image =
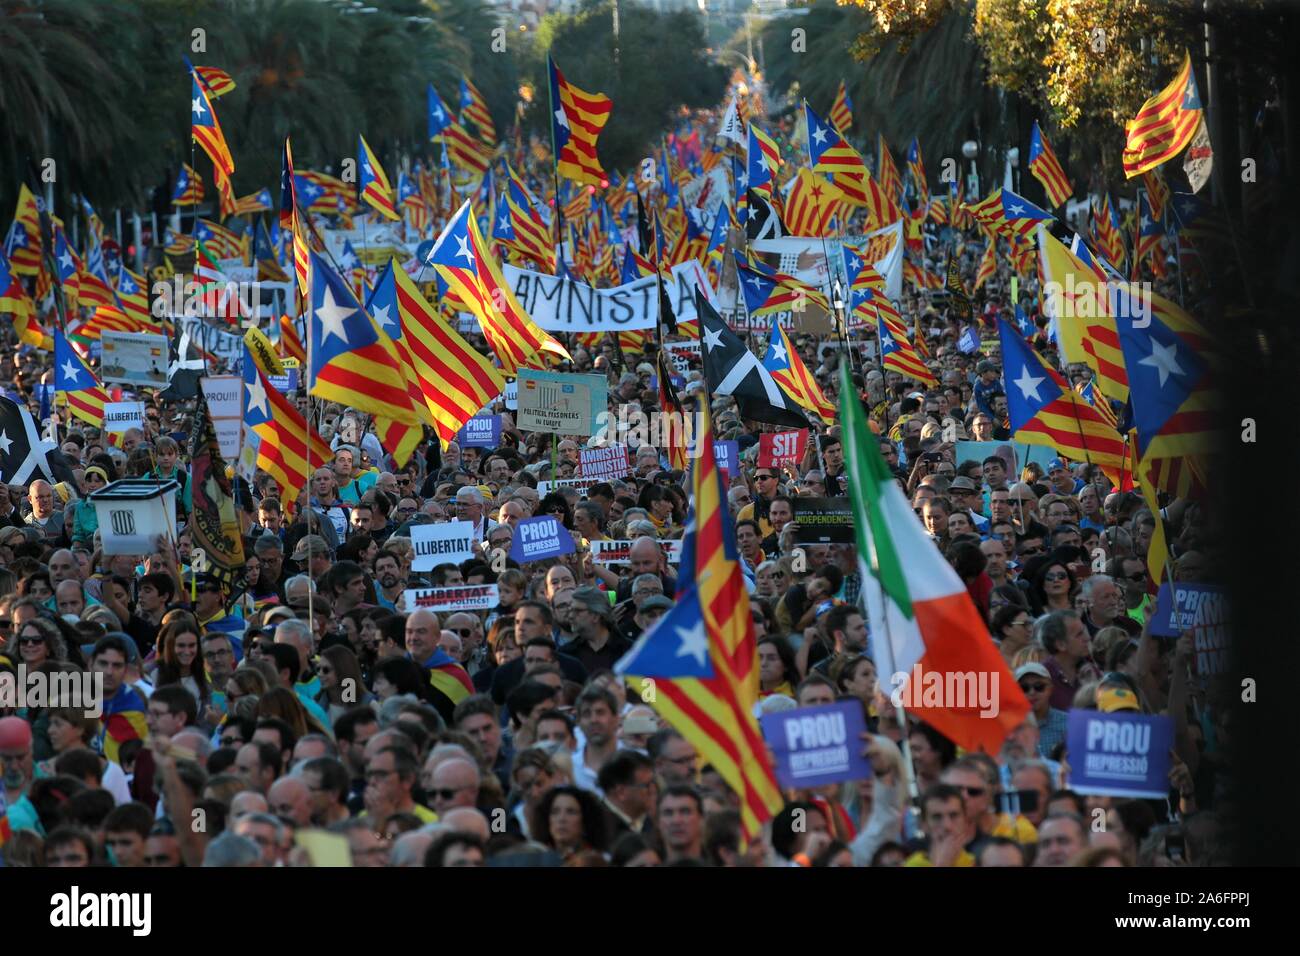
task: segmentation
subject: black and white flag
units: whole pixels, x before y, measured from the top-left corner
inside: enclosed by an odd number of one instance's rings
[[[745,345],[738,335],[729,328],[701,292],[697,289],[696,306],[700,323],[702,357],[708,391],[713,395],[734,397],[742,418],[795,428],[808,427],[808,420],[796,402],[774,379],[758,358]]]
[[[747,237],[751,241],[767,239],[782,238],[785,234],[779,215],[766,197],[751,189],[747,191],[748,210],[745,225]]]
[[[53,482],[68,482],[75,492],[77,486],[71,467],[55,442],[43,438],[32,415],[28,409],[5,397],[0,397],[0,480],[10,484],[27,484],[41,476]]]

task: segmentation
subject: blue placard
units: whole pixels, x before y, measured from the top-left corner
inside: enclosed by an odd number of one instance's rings
[[[502,419],[500,415],[486,415],[471,417],[457,435],[457,439],[462,449],[467,448],[481,448],[494,449],[499,447],[502,427]]]
[[[511,546],[510,557],[521,564],[561,556],[575,551],[575,544],[570,533],[557,518],[550,516],[538,516],[521,521],[518,525]]]
[[[1103,712],[1075,709],[1068,713],[1067,747],[1070,770],[1069,789],[1078,793],[1160,799],[1169,793],[1170,752],[1173,738],[1173,726],[1171,717],[1146,715],[1131,711]]]
[[[714,441],[714,453],[717,466],[721,471],[725,473],[728,479],[738,471],[739,453],[738,441],[734,440]]]
[[[1171,620],[1173,608],[1172,590],[1170,583],[1164,583],[1160,587],[1156,596],[1156,604],[1155,609],[1148,625],[1149,632],[1154,636],[1161,637],[1177,637],[1179,632],[1171,626]]]
[[[268,376],[268,380],[280,393],[285,394],[296,390],[299,386],[299,377],[300,369],[297,367],[290,367],[285,370],[285,374]]]
[[[869,760],[862,755],[864,745],[860,736],[866,729],[862,703],[854,700],[830,705],[797,709],[761,716],[761,729],[774,757],[777,780],[783,788],[804,788],[845,781],[865,779],[874,775]]]

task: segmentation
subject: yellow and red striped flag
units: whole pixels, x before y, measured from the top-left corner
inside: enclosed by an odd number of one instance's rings
[[[800,168],[796,174],[794,182],[786,199],[783,220],[788,234],[792,236],[808,236],[827,237],[831,221],[840,209],[845,197],[833,183],[805,168]]]
[[[981,286],[996,274],[996,239],[990,238],[980,262],[974,284],[973,290],[978,291]]]
[[[581,184],[603,186],[607,178],[598,158],[597,141],[612,111],[612,101],[606,95],[589,93],[568,82],[548,54],[552,134],[556,154],[555,159],[557,174]]]
[[[853,106],[849,97],[845,81],[841,80],[835,99],[829,113],[830,122],[840,131],[848,130],[852,125],[853,118],[852,113]]]
[[[472,122],[478,131],[479,137],[489,148],[495,148],[497,141],[495,128],[485,98],[473,83],[466,77],[462,75],[460,86],[460,102],[462,123],[466,120]]]
[[[41,271],[42,243],[38,208],[35,196],[23,182],[19,187],[19,195],[14,218],[5,239],[4,252],[8,259],[13,273],[22,276],[35,276]]]
[[[896,203],[903,191],[903,185],[901,176],[883,134],[878,134],[878,177],[881,186],[889,197]]]
[[[1121,157],[1126,176],[1130,179],[1173,158],[1190,143],[1204,114],[1189,53],[1185,52],[1182,66],[1168,86],[1146,101],[1135,118],[1126,124],[1126,144]]]
[[[816,415],[829,425],[835,423],[836,413],[834,405],[828,401],[779,322],[773,321],[768,349],[762,363],[776,382],[782,386],[799,405]]]
[[[361,200],[368,204],[386,218],[398,222],[401,218],[396,210],[393,189],[386,173],[363,136],[358,136],[358,191]]]
[[[281,314],[279,321],[279,352],[282,357],[295,359],[302,368],[306,366],[306,353],[301,336],[298,331],[293,318],[287,314]]]
[[[1073,189],[1060,163],[1036,120],[1032,132],[1028,165],[1031,172],[1044,187],[1050,206],[1055,209],[1065,203],[1072,193]]]
[[[191,113],[192,137],[209,157],[215,166],[219,168],[228,176],[233,175],[235,166],[230,150],[211,102],[206,84],[196,72],[192,72]]]

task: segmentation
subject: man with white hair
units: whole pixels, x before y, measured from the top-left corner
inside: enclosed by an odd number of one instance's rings
[[[455,508],[458,519],[473,523],[473,539],[481,542],[494,527],[498,524],[485,516],[485,503],[482,493],[474,485],[466,485],[457,490],[455,501]]]

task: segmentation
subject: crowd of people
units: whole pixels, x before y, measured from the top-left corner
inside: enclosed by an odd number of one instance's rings
[[[782,469],[759,464],[759,424],[741,419],[730,398],[711,398],[718,438],[737,440],[741,458],[726,491],[740,563],[750,590],[764,713],[855,699],[864,710],[873,778],[786,793],[787,803],[757,841],[743,841],[738,797],[690,743],[613,675],[614,664],[673,606],[678,580],[663,543],[685,533],[690,475],[671,469],[660,447],[632,447],[626,477],[539,493],[538,483],[577,475],[586,437],[521,433],[504,407],[501,447],[487,450],[426,441],[404,467],[395,467],[359,413],[320,402],[315,410],[335,451],[296,501],[285,501],[268,474],[235,485],[247,561],[241,587],[191,568],[186,456],[189,403],[148,400],[146,424],[117,443],[75,421],[60,434],[78,484],[0,486],[0,673],[102,674],[102,717],[68,701],[4,702],[0,726],[4,866],[324,866],[324,844],[294,837],[316,830],[344,838],[351,866],[606,865],[1123,865],[1222,862],[1228,725],[1214,686],[1190,675],[1190,637],[1165,641],[1149,634],[1154,588],[1145,559],[1157,521],[1164,525],[1178,580],[1202,580],[1207,568],[1206,520],[1196,505],[1176,500],[1153,515],[1136,493],[1116,490],[1100,469],[1059,460],[1021,468],[1009,446],[981,459],[958,460],[952,439],[1005,440],[996,359],[968,356],[955,347],[955,322],[931,339],[940,388],[922,389],[862,354],[817,356],[812,336],[795,340],[831,397],[837,360],[851,360],[884,457],[937,546],[960,574],[1002,654],[1033,708],[998,753],[964,753],[914,717],[901,722],[874,662],[853,546],[798,544],[795,499],[847,494],[840,427],[816,427],[804,461]],[[1115,799],[1071,791],[1064,733],[1070,708],[1168,713],[1176,722],[1175,756],[1167,800]],[[125,476],[178,478],[179,535],[145,555],[105,555],[87,494]],[[631,362],[611,344],[573,351],[573,370],[608,374],[611,406],[657,407],[650,364]],[[479,557],[415,573],[411,528],[451,520],[470,521]],[[537,514],[557,517],[578,542],[575,554],[520,565],[507,556],[518,523]],[[495,583],[500,603],[486,612],[409,610],[404,590]],[[9,353],[14,391],[27,400],[48,356]],[[632,540],[626,565],[596,564],[591,542]],[[690,369],[683,395],[689,413],[709,397],[701,371]]]

